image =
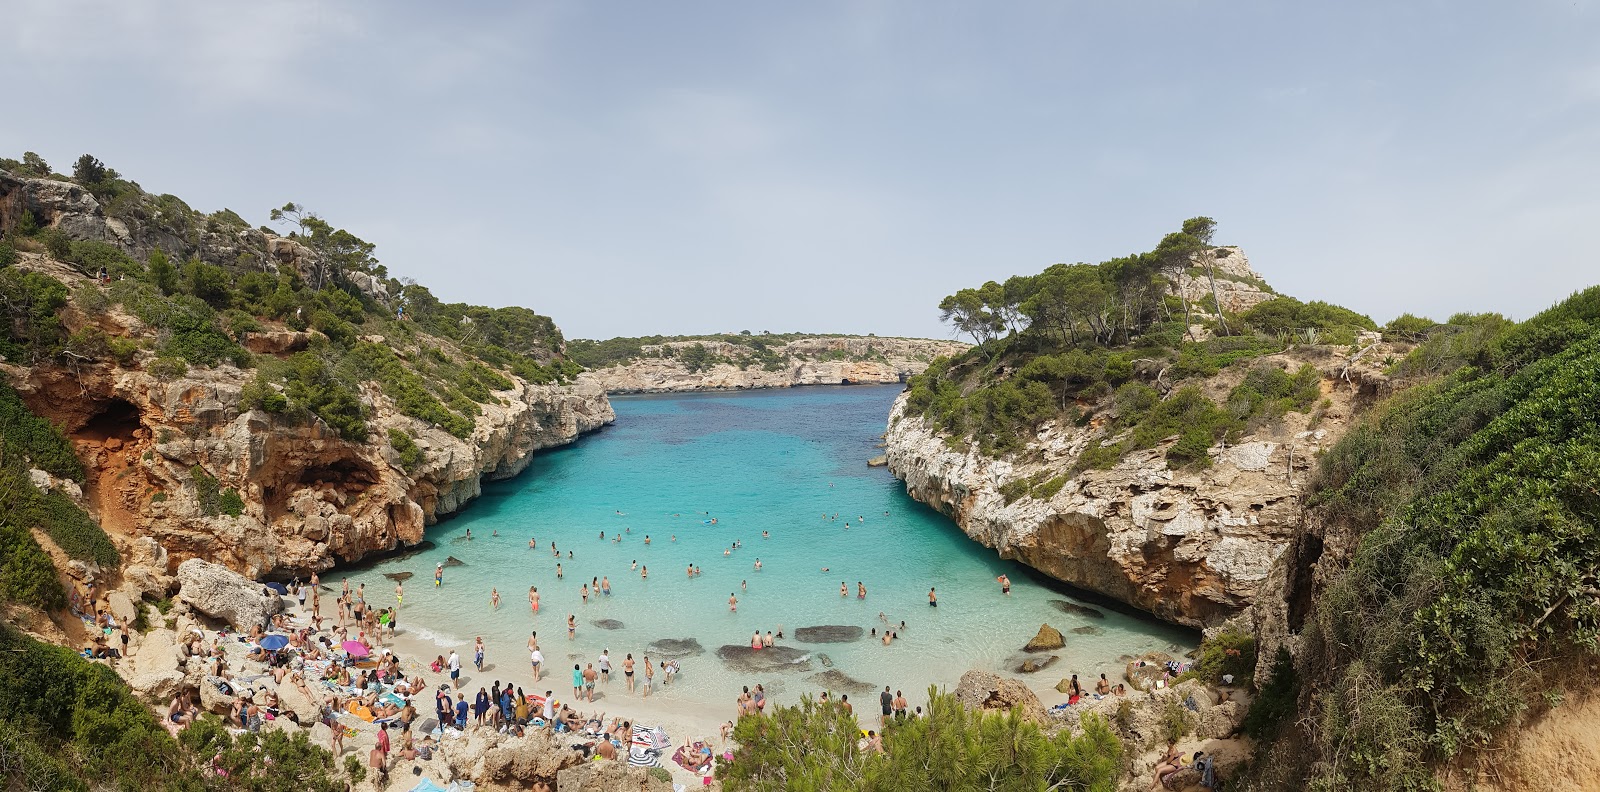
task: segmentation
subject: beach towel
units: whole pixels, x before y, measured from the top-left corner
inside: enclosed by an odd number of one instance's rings
[[[628,762],[630,766],[641,767],[662,767],[661,755],[666,747],[670,746],[670,741],[662,730],[653,727],[634,725],[630,742]]]
[[[418,784],[411,788],[410,792],[446,792],[446,789],[437,785],[429,779],[424,778]]]

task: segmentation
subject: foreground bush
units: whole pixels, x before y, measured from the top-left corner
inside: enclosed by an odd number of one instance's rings
[[[1074,736],[1064,731],[1050,737],[1015,713],[978,712],[965,709],[953,695],[931,689],[927,717],[890,723],[883,736],[883,753],[861,746],[862,730],[855,717],[838,706],[804,697],[798,706],[779,707],[769,716],[744,716],[733,732],[740,745],[733,762],[718,766],[717,777],[731,790],[855,791],[944,790],[950,791],[1059,789],[1104,792],[1115,791],[1121,768],[1122,746],[1103,719],[1086,717],[1081,734]]]

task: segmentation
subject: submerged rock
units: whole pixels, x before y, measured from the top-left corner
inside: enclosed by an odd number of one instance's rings
[[[1045,651],[1062,648],[1064,644],[1064,639],[1060,632],[1047,624],[1043,624],[1034,638],[1023,647],[1024,651],[1034,652],[1039,651]]]
[[[443,563],[443,567],[447,568],[465,566],[465,562],[458,559],[453,556],[449,556]]]
[[[886,455],[879,455],[868,460],[867,465],[870,467],[882,467],[887,466],[887,459]]]
[[[829,670],[806,677],[808,681],[826,690],[853,693],[860,695],[876,691],[876,685],[855,679],[838,670]]]
[[[415,576],[413,572],[393,572],[391,573],[384,573],[383,576],[388,579],[398,582],[403,582],[410,579]]]
[[[779,671],[809,671],[811,667],[808,653],[803,650],[784,646],[777,646],[756,650],[748,646],[738,645],[724,645],[717,650],[716,654],[730,670],[740,673],[767,673]]]
[[[1093,618],[1104,618],[1104,612],[1094,608],[1059,599],[1050,599],[1048,603],[1063,613]]]
[[[1051,655],[1042,661],[1031,658],[1024,660],[1016,669],[1016,673],[1034,673],[1049,667],[1057,662],[1060,658],[1056,655]]]
[[[648,645],[648,651],[652,654],[668,659],[674,659],[703,654],[704,650],[701,644],[693,638],[672,639],[660,639]]]
[[[831,658],[826,653],[818,653],[816,656],[825,668],[832,668],[834,664]]]
[[[831,625],[814,626],[797,628],[794,632],[795,640],[807,643],[839,643],[855,641],[860,639],[866,631],[857,626]]]
[[[1071,630],[1074,634],[1087,635],[1099,635],[1104,633],[1104,629],[1091,625],[1076,627]]]
[[[616,630],[621,629],[625,626],[621,621],[613,619],[599,619],[591,622],[592,625],[600,629],[609,630]]]

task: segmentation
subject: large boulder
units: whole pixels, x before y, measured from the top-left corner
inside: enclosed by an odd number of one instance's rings
[[[1237,732],[1242,725],[1247,710],[1235,701],[1228,701],[1221,704],[1203,709],[1199,712],[1198,723],[1195,730],[1198,737],[1205,739],[1219,739],[1228,737]]]
[[[1024,684],[1016,680],[1002,677],[993,673],[974,669],[967,672],[961,677],[954,694],[961,703],[971,709],[1007,710],[1020,705],[1023,718],[1038,723],[1045,723],[1046,715],[1045,710],[1035,694]]]
[[[520,738],[509,738],[487,747],[483,754],[480,780],[501,783],[512,783],[524,780],[539,779],[554,780],[562,769],[583,763],[582,755],[570,749],[563,741],[546,731],[535,730]],[[564,785],[558,785],[563,790],[568,788]]]
[[[281,598],[275,594],[266,594],[263,586],[240,575],[221,565],[192,558],[178,565],[179,599],[205,615],[225,621],[239,630],[245,630],[252,626],[266,626],[271,616],[281,611],[283,606]]]
[[[131,630],[131,626],[136,619],[138,612],[133,600],[123,591],[111,591],[107,598],[108,608],[118,624]]]
[[[170,668],[165,670],[153,670],[137,674],[126,680],[134,692],[147,700],[160,704],[168,702],[177,692],[184,682],[185,675],[182,671]]]
[[[1048,651],[1064,647],[1064,638],[1059,631],[1047,624],[1042,624],[1036,636],[1023,647],[1024,651],[1034,652],[1041,651]]]

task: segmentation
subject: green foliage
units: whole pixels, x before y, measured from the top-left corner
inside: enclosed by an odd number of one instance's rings
[[[1260,335],[1242,335],[1214,337],[1203,342],[1183,345],[1168,375],[1179,380],[1191,377],[1209,377],[1238,362],[1283,351],[1285,342]]]
[[[56,228],[45,228],[38,232],[37,237],[51,257],[63,261],[68,260],[71,254],[71,240],[65,233]]]
[[[207,516],[217,516],[220,512],[220,485],[218,479],[209,475],[202,466],[197,464],[192,467],[190,471],[198,502],[203,513]]]
[[[1469,362],[1433,384],[1414,387],[1373,412],[1324,457],[1311,500],[1324,519],[1341,521],[1362,537],[1343,573],[1327,584],[1306,623],[1299,679],[1311,692],[1311,788],[1407,789],[1430,784],[1429,766],[1491,743],[1541,694],[1559,686],[1547,669],[1585,667],[1600,646],[1600,603],[1590,593],[1600,585],[1600,504],[1593,487],[1600,471],[1600,289],[1591,289],[1520,325],[1508,326],[1497,317],[1451,317],[1452,330],[1434,331],[1418,350],[1471,333],[1472,341],[1428,353],[1434,362],[1456,357]]]
[[[1167,698],[1159,716],[1158,723],[1161,738],[1168,742],[1176,742],[1182,739],[1193,730],[1194,722],[1190,712],[1183,704],[1175,698]]]
[[[1186,677],[1198,679],[1209,685],[1223,684],[1222,677],[1229,674],[1237,684],[1248,684],[1254,672],[1256,661],[1255,637],[1247,631],[1230,627],[1202,641],[1194,668],[1184,673]]]
[[[352,783],[360,783],[365,780],[367,773],[367,769],[358,756],[353,755],[345,757],[344,768]]]
[[[68,290],[58,280],[36,272],[7,268],[0,270],[0,354],[12,362],[36,363],[53,356],[60,350],[66,332],[57,314],[68,302]]]
[[[16,249],[10,242],[0,241],[0,268],[4,268],[9,267],[15,264],[20,257]]]
[[[169,258],[158,248],[152,250],[147,259],[147,274],[150,281],[155,286],[164,294],[171,295],[179,289],[179,274],[176,267],[172,265]]]
[[[39,545],[24,523],[9,516],[0,518],[0,599],[49,611],[59,609],[68,603],[51,558]],[[0,470],[0,485],[14,487],[21,486],[15,478]]]
[[[402,363],[389,348],[362,341],[352,348],[341,365],[351,379],[375,379],[384,385],[384,394],[394,402],[401,413],[439,426],[456,437],[464,438],[471,435],[474,423],[471,418],[450,410],[429,390],[427,381]]]
[[[817,703],[806,695],[797,706],[777,708],[771,715],[741,717],[733,735],[740,746],[732,762],[718,765],[717,777],[729,790],[884,791],[941,789],[950,791],[1067,789],[1106,792],[1116,789],[1121,771],[1122,745],[1102,718],[1085,717],[1081,735],[1064,731],[1050,737],[1016,713],[974,712],[962,707],[954,696],[931,689],[927,717],[889,724],[883,736],[884,753],[863,749],[859,723],[838,705]]]
[[[284,412],[289,406],[288,398],[273,387],[264,372],[259,374],[243,387],[240,394],[241,407],[246,410],[256,409],[275,414]]]
[[[97,275],[103,267],[111,278],[137,277],[144,272],[144,268],[115,245],[99,241],[81,240],[70,242],[67,259],[78,266],[81,271],[92,276]]]
[[[61,492],[41,492],[30,483],[25,470],[9,463],[0,467],[0,497],[5,497],[9,512],[2,519],[26,528],[37,527],[44,531],[61,550],[74,559],[94,562],[109,570],[119,564],[119,555],[108,537],[96,522]]]
[[[365,442],[367,437],[366,410],[352,389],[335,377],[323,360],[312,352],[301,352],[288,359],[285,394],[292,406],[303,409],[315,415],[345,438],[357,442]]]
[[[230,305],[232,293],[232,279],[228,273],[220,267],[194,259],[185,264],[183,270],[183,285],[186,291],[214,308],[223,309]]]
[[[13,784],[29,776],[49,780],[41,787],[49,789],[85,789],[81,781],[63,779],[56,775],[66,769],[74,776],[122,789],[154,788],[173,789],[199,789],[202,785],[178,746],[144,705],[135,699],[110,669],[86,660],[73,651],[33,640],[8,625],[0,625],[0,730],[8,739],[31,742],[38,752],[24,751],[20,762],[8,762],[2,770]],[[42,754],[53,758],[42,762]]]
[[[1253,427],[1279,419],[1288,412],[1306,412],[1321,398],[1320,383],[1322,374],[1314,367],[1305,363],[1292,376],[1276,365],[1263,365],[1252,368],[1230,394],[1226,407],[1234,416]]]
[[[41,469],[54,475],[80,482],[85,479],[85,472],[64,432],[57,426],[31,412],[9,385],[0,382],[0,441],[4,459],[8,461],[25,461],[29,466]]]
[[[387,430],[390,445],[397,453],[402,469],[409,473],[413,471],[425,461],[425,457],[421,449],[416,444],[410,435],[401,430],[392,427]]]
[[[1409,313],[1405,313],[1388,322],[1382,329],[1384,340],[1389,341],[1423,341],[1438,324],[1432,320],[1424,317],[1419,317]]]
[[[206,713],[180,734],[180,741],[188,751],[226,773],[226,787],[254,792],[338,792],[346,787],[338,775],[338,766],[330,752],[311,743],[307,732],[301,731],[291,737],[276,729],[257,733],[246,732],[234,737],[215,715]],[[358,782],[366,776],[364,767],[359,778],[352,774],[352,781]],[[355,760],[360,767],[359,757],[349,756],[346,760]]]
[[[1349,344],[1354,342],[1357,332],[1364,330],[1377,330],[1376,325],[1369,317],[1339,306],[1320,301],[1305,303],[1290,297],[1280,297],[1258,304],[1243,313],[1240,318],[1259,332],[1274,335],[1296,336],[1307,330],[1317,331],[1315,343]]]
[[[242,515],[244,508],[244,503],[238,491],[233,488],[227,488],[221,492],[218,498],[218,507],[221,513],[234,517],[238,517]]]
[[[86,186],[100,183],[108,177],[108,169],[101,161],[89,154],[83,154],[76,160],[73,170],[73,179]]]

